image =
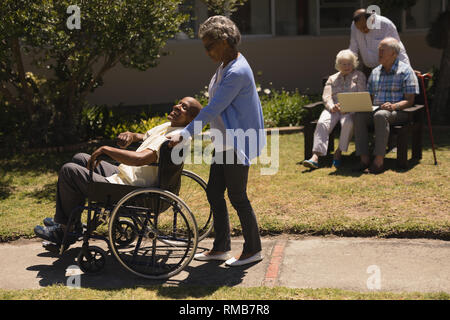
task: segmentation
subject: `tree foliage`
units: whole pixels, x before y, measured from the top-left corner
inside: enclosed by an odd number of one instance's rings
[[[87,0],[77,1],[81,11],[81,28],[70,30],[66,24],[68,17],[67,8],[74,3],[69,0],[3,0],[0,11],[0,103],[2,122],[0,141],[5,139],[7,129],[16,129],[28,145],[59,145],[80,139],[80,117],[87,95],[102,85],[105,74],[118,64],[138,70],[145,70],[156,66],[167,40],[180,31],[180,27],[188,18],[177,10],[181,0]],[[10,141],[18,138],[9,136]]]
[[[448,36],[450,28],[450,11],[448,10],[439,15],[437,19],[433,22],[431,27],[427,35],[427,41],[430,46],[439,49],[445,49],[448,45]]]
[[[215,14],[219,15],[223,15],[228,17],[234,12],[238,10],[238,7],[243,5],[248,1],[246,0],[203,0],[204,3],[208,6],[209,10],[213,11]]]
[[[427,35],[427,41],[430,46],[438,49],[442,49],[443,51],[434,97],[433,96],[432,115],[433,121],[448,124],[450,121],[450,48],[450,11],[448,10],[439,15],[435,22],[434,21]]]

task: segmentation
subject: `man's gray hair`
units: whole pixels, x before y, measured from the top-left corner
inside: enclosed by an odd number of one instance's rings
[[[388,38],[383,39],[381,43],[385,44],[388,47],[394,50],[397,54],[397,55],[400,54],[401,50],[401,46],[399,41],[396,39],[392,37],[388,37]]]
[[[212,16],[205,21],[199,28],[199,38],[202,39],[206,37],[210,38],[213,40],[226,40],[232,48],[236,49],[239,44],[241,40],[241,34],[239,30],[233,21],[228,18],[224,16]]]

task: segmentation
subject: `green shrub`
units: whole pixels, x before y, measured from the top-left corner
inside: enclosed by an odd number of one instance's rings
[[[264,124],[266,128],[293,126],[298,126],[303,124],[305,119],[306,111],[303,107],[308,104],[318,101],[321,97],[317,96],[300,94],[299,90],[297,88],[293,93],[285,90],[265,89],[263,91],[258,83],[257,88],[261,101],[264,119]],[[208,87],[207,87],[194,97],[205,107],[208,103]]]
[[[303,124],[306,113],[306,110],[302,107],[315,101],[305,95],[300,94],[297,88],[294,92],[290,92],[283,89],[279,91],[266,89],[260,94],[265,124],[265,127],[270,128],[275,127],[298,126]]]
[[[128,131],[133,132],[142,133],[146,132],[152,128],[162,124],[169,121],[166,117],[158,117],[160,116],[146,119],[142,119],[138,122],[127,122],[123,123],[113,126],[107,125],[105,132],[105,137],[109,139],[113,139],[117,137],[120,133]]]
[[[97,138],[114,139],[119,134],[126,131],[143,133],[154,127],[163,123],[167,122],[167,113],[163,116],[153,116],[149,113],[143,111],[138,114],[124,111],[128,107],[122,106],[111,108],[103,105],[101,106],[92,106],[84,109],[82,115],[82,123],[84,127],[85,136],[85,140]]]

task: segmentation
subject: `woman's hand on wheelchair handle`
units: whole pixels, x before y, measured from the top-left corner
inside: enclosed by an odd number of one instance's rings
[[[179,134],[174,134],[173,136],[169,135],[165,136],[170,140],[168,147],[169,145],[169,148],[173,148],[174,147],[178,144],[183,141],[183,136],[182,136]]]

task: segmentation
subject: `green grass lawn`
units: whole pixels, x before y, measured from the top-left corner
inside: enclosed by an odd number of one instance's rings
[[[409,170],[400,171],[395,168],[395,154],[391,153],[387,156],[387,171],[379,176],[355,174],[350,169],[359,161],[354,155],[354,145],[351,143],[350,152],[343,158],[343,168],[338,171],[331,167],[331,158],[321,159],[322,169],[311,171],[299,164],[303,159],[303,134],[280,135],[279,168],[276,175],[261,175],[261,169],[269,166],[257,164],[251,167],[248,188],[248,194],[258,218],[262,234],[277,234],[281,233],[321,235],[332,234],[343,236],[415,237],[450,239],[450,134],[450,130],[446,128],[434,131],[437,148],[438,166],[434,166],[428,135],[424,134],[425,139],[424,156],[420,163],[412,165]],[[73,153],[17,155],[11,158],[0,158],[0,241],[7,241],[23,237],[33,237],[33,228],[45,218],[54,214],[56,184],[58,171],[62,164],[70,160]],[[196,165],[191,164],[184,166],[208,180],[208,164]],[[234,210],[230,209],[233,234],[240,234],[240,225]]]
[[[173,287],[157,286],[145,288],[120,289],[114,290],[84,289],[72,289],[59,285],[43,288],[44,289],[22,290],[0,290],[0,300],[166,300],[175,299],[198,300],[450,300],[450,295],[443,293],[399,293],[379,292],[363,293],[334,289],[299,289],[276,287],[277,288],[257,287],[253,288],[233,287]]]

